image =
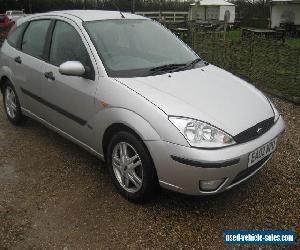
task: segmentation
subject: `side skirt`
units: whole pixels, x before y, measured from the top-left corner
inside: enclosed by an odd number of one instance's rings
[[[56,127],[38,116],[34,114],[30,111],[24,108],[21,108],[23,113],[27,116],[41,123],[47,127],[52,130],[69,140],[83,148],[90,153],[94,155],[98,158],[104,161],[104,156],[100,154],[95,150],[89,146],[82,142],[65,132]]]

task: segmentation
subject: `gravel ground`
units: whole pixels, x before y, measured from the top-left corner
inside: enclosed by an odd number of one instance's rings
[[[162,191],[155,200],[143,205],[131,204],[119,196],[112,185],[104,164],[80,148],[35,122],[29,120],[24,127],[14,127],[7,120],[1,105],[0,112],[0,249],[28,249],[55,248],[59,249],[148,248],[188,248],[219,249],[226,248],[223,244],[223,230],[296,230],[300,236],[299,222],[300,218],[299,200],[300,186],[299,182],[300,148],[300,108],[275,98],[274,102],[283,113],[288,125],[287,131],[279,144],[278,150],[271,161],[253,178],[234,189],[214,197],[204,198],[190,197]]]

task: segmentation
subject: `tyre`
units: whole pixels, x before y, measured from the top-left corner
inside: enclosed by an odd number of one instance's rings
[[[26,118],[23,115],[21,109],[20,103],[14,87],[13,86],[8,80],[4,85],[3,90],[3,100],[5,112],[9,121],[10,121],[15,125],[21,125],[25,122]]]
[[[132,202],[142,202],[148,200],[154,196],[159,186],[156,171],[150,155],[143,142],[130,132],[122,131],[113,136],[108,146],[106,156],[108,168],[113,182],[121,195]]]

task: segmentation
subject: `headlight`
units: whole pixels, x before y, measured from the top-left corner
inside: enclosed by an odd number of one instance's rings
[[[177,117],[169,117],[169,119],[177,128],[184,136],[188,142],[192,147],[211,148],[216,148],[223,147],[235,144],[235,142],[231,136],[224,132],[206,123],[196,120],[187,118]]]
[[[280,114],[271,100],[268,98],[270,104],[273,110],[274,114],[274,122],[275,122],[279,119],[280,115]]]

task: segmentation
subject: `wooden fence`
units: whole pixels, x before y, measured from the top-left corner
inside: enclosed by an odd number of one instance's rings
[[[159,20],[163,19],[166,22],[170,22],[179,23],[184,22],[188,20],[188,12],[173,12],[166,11],[162,12],[136,12],[137,15],[141,15],[155,20]]]

